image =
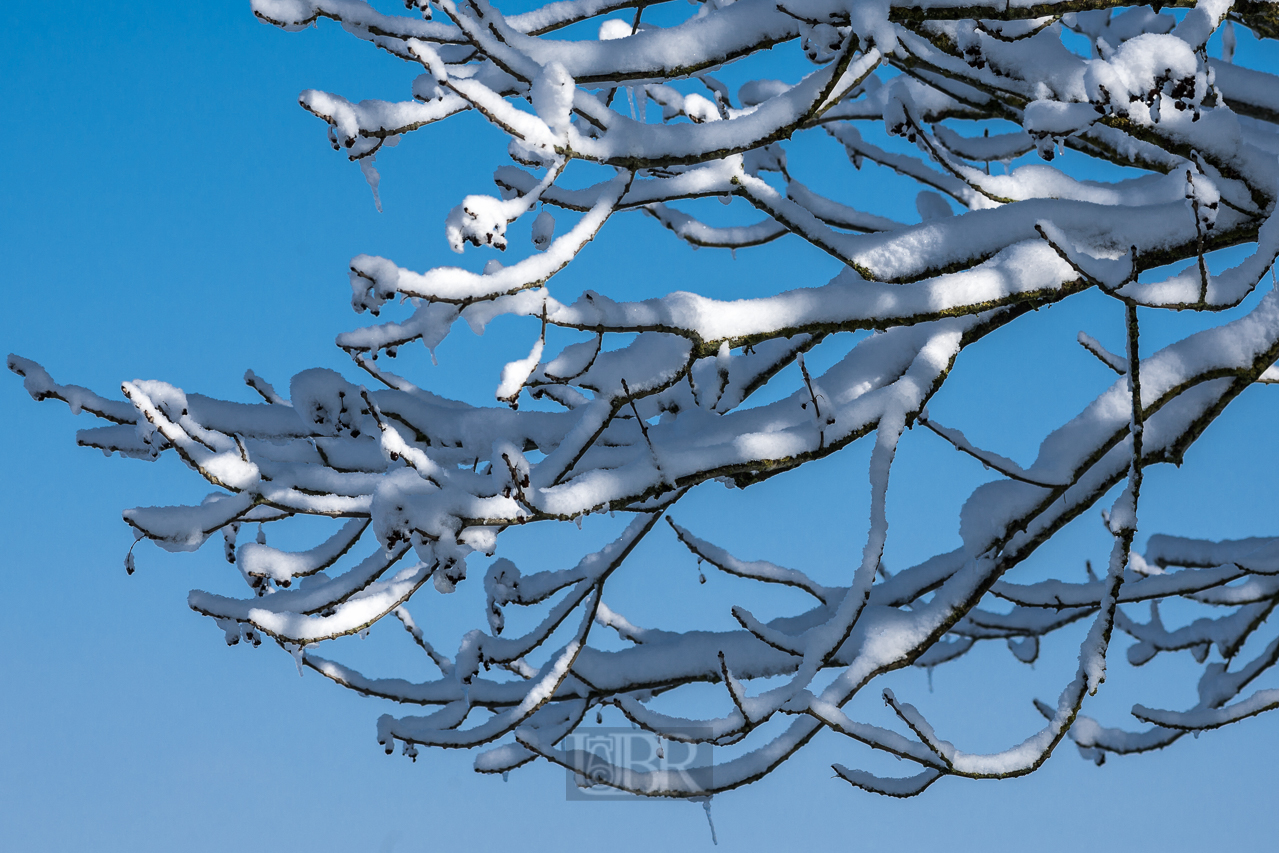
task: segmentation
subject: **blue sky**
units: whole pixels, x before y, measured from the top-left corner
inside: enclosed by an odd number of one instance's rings
[[[410,136],[378,159],[385,212],[378,215],[359,169],[329,148],[322,123],[296,105],[298,91],[316,87],[352,97],[406,98],[414,70],[325,24],[296,35],[258,24],[244,3],[84,5],[8,4],[0,81],[11,149],[0,168],[0,245],[6,265],[0,346],[43,363],[55,377],[113,395],[122,379],[157,378],[214,396],[250,400],[240,378],[248,367],[278,384],[312,365],[351,371],[332,337],[361,323],[348,309],[347,260],[359,252],[389,256],[411,269],[455,262],[443,239],[443,215],[467,193],[490,191],[489,172],[504,161],[505,140],[468,115]],[[74,431],[91,425],[59,405],[33,403],[10,374],[0,378],[4,619],[0,621],[0,835],[13,850],[375,850],[711,849],[702,809],[682,802],[565,803],[562,772],[540,765],[499,780],[471,773],[469,754],[425,752],[416,764],[383,755],[373,736],[382,704],[348,695],[313,673],[299,679],[289,656],[276,648],[226,648],[215,625],[185,607],[189,588],[231,589],[219,548],[179,556],[140,546],[137,574],[126,578],[122,560],[132,538],[118,513],[131,506],[197,501],[209,490],[172,459],[150,465],[75,447]],[[819,740],[764,782],[714,800],[720,845],[737,849],[852,848],[1060,850],[1137,845],[1174,851],[1264,844],[1279,731],[1268,716],[1155,753],[1091,766],[1066,744],[1037,775],[995,784],[945,780],[915,801],[882,800],[831,778],[831,761],[854,764],[864,756],[834,739]],[[1103,390],[1113,378],[1073,342],[1080,328],[1119,349],[1119,306],[1086,294],[1029,318],[968,352],[930,411],[980,444],[1027,463],[1043,435]],[[739,493],[705,486],[676,515],[693,529],[746,557],[765,557],[837,578],[846,552],[859,549],[866,522],[866,447]],[[1226,538],[1274,532],[1277,388],[1249,391],[1191,452],[1183,469],[1150,471],[1142,509],[1144,530]],[[824,282],[835,270],[786,241],[738,255],[683,247],[650,218],[613,223],[556,286],[561,300],[586,286],[628,296],[688,288],[739,293]],[[922,672],[901,673],[893,689],[931,714],[941,733],[968,750],[1004,748],[1039,726],[1030,698],[1052,699],[1073,673],[1081,631],[1050,639],[1032,670],[995,645],[934,673],[934,693]],[[970,489],[989,475],[920,429],[904,439],[890,504],[890,567],[957,545],[957,510]],[[642,570],[618,579],[618,590],[645,619],[727,624],[738,589],[719,576],[700,586],[692,559],[666,539],[637,554]],[[501,364],[528,352],[529,327],[501,320],[481,339],[460,328],[440,349],[437,369],[423,355],[410,363],[419,384],[479,403],[490,398]],[[1190,669],[1162,659],[1136,672],[1123,663],[1120,639],[1108,682],[1084,710],[1111,725],[1127,725],[1132,702],[1168,707],[1193,704]],[[1082,575],[1083,560],[1104,561],[1109,543],[1093,516],[1077,522],[1026,571]],[[868,171],[858,189],[885,197],[888,216],[913,217],[914,199]],[[474,598],[430,600],[418,621],[451,627]],[[1195,317],[1149,317],[1150,338],[1171,341],[1195,328]],[[606,532],[589,527],[577,539],[529,538],[530,549],[564,541],[580,551]],[[387,641],[376,632],[354,655],[374,659]],[[881,714],[868,697],[854,711]]]

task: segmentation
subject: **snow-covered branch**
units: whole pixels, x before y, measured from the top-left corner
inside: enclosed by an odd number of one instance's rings
[[[253,0],[254,15],[291,32],[325,19],[406,63],[402,101],[360,100],[309,89],[298,100],[378,191],[374,156],[409,156],[396,143],[473,110],[509,140],[509,160],[493,164],[496,194],[463,197],[444,222],[448,247],[466,258],[500,249],[506,262],[407,269],[391,259],[358,253],[350,262],[352,308],[378,319],[337,339],[374,388],[319,367],[293,375],[286,392],[248,371],[256,402],[219,401],[156,381],[124,382],[120,400],[57,381],[35,361],[12,354],[7,363],[35,400],[55,399],[108,423],[78,433],[78,443],[144,461],[173,455],[216,491],[199,504],[126,510],[134,535],[170,551],[192,551],[219,534],[247,597],[192,591],[189,607],[215,620],[228,643],[269,638],[337,685],[397,704],[428,706],[425,716],[382,716],[377,733],[385,747],[479,748],[476,770],[500,774],[537,760],[580,767],[565,738],[607,709],[666,739],[734,747],[712,775],[618,766],[598,782],[646,796],[701,798],[761,779],[825,730],[918,765],[916,774],[890,779],[836,762],[835,773],[855,787],[898,798],[919,794],[943,777],[1003,778],[1035,771],[1067,736],[1090,758],[1146,750],[1279,708],[1279,691],[1243,689],[1279,662],[1279,638],[1241,667],[1235,662],[1279,603],[1279,536],[1221,541],[1149,533],[1137,514],[1144,471],[1182,457],[1244,390],[1279,382],[1279,293],[1270,288],[1279,247],[1279,75],[1206,56],[1211,34],[1234,21],[1265,40],[1279,37],[1279,7],[1269,2],[1166,3],[1161,11],[1114,0],[1033,3],[807,0],[709,0],[696,6],[628,0],[562,0],[513,16],[482,0],[408,3],[413,15],[385,15],[360,0]],[[1126,332],[1121,350],[1079,331],[1077,341],[1107,368],[1092,402],[1045,436],[1030,465],[966,438],[935,398],[969,347],[1037,310],[1089,294]],[[784,567],[657,520],[693,490],[718,483],[743,489],[861,443],[869,444],[870,522],[837,567]],[[1044,640],[1077,624],[1087,627],[1078,658],[1040,732],[993,755],[968,753],[938,735],[947,725],[884,690],[896,729],[852,718],[851,699],[900,668],[944,666],[991,639],[1033,664]],[[767,292],[718,291],[672,267],[664,296],[623,301],[561,284],[586,246],[621,220],[659,240],[742,253],[773,242],[840,268],[824,281],[791,274]],[[942,438],[990,473],[959,513],[960,547],[890,573],[883,563],[898,446]],[[613,578],[644,571],[642,540],[673,534],[695,561],[799,607],[766,612],[730,602],[718,630],[632,624]],[[502,316],[529,332],[485,405],[448,399],[378,361],[418,342],[434,355],[460,320],[477,333]],[[1080,713],[1107,676],[1113,628],[1133,637],[1128,663],[1186,651],[1202,668],[1198,704],[1184,711],[1133,708],[1146,732],[1104,727]],[[1103,577],[1027,579],[1018,570],[1039,547],[1117,490],[1105,517],[1113,545]],[[393,615],[434,666],[431,676],[368,675],[319,653]],[[586,521],[612,538],[579,560],[525,574],[509,530]],[[408,613],[410,601],[482,584],[484,606],[454,650]],[[268,547],[265,533],[300,516],[327,518],[333,529],[307,550]],[[1198,332],[1156,349],[1137,322],[1164,310],[1196,312]],[[914,184],[916,221],[905,222],[866,164]],[[1207,607],[1204,618],[1167,627],[1159,601]],[[719,710],[706,712],[697,683],[717,683]],[[802,157],[825,146],[839,159],[814,166]],[[814,356],[843,345],[820,372]],[[528,225],[530,245],[507,240]],[[688,696],[687,717],[669,710]],[[250,523],[258,541],[238,544]]]

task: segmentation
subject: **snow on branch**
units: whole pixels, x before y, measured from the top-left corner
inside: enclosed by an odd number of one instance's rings
[[[1181,3],[1177,14],[1115,0],[1040,3],[770,0],[682,4],[628,0],[560,0],[511,16],[483,0],[409,2],[409,15],[385,15],[360,0],[253,0],[257,18],[291,32],[324,20],[405,62],[402,100],[360,100],[309,89],[298,100],[378,190],[373,156],[410,156],[400,137],[435,140],[429,158],[467,143],[437,126],[472,110],[509,139],[508,159],[492,164],[495,194],[459,198],[439,236],[467,260],[418,272],[366,253],[350,260],[351,306],[378,319],[337,338],[369,386],[320,367],[296,374],[283,392],[250,371],[243,376],[259,402],[220,401],[155,381],[124,382],[116,399],[55,381],[37,362],[12,354],[6,362],[35,400],[55,399],[108,423],[78,433],[78,443],[136,459],[172,455],[216,491],[198,505],[138,507],[123,514],[137,537],[170,551],[193,551],[218,533],[247,597],[192,591],[189,607],[214,619],[228,643],[270,637],[299,664],[349,690],[428,710],[377,722],[384,747],[477,749],[476,771],[501,774],[538,760],[578,769],[586,757],[568,738],[607,711],[667,740],[733,747],[713,773],[612,765],[592,781],[636,794],[697,800],[762,779],[824,730],[917,765],[918,774],[892,779],[834,762],[837,777],[882,796],[914,797],[944,777],[1005,778],[1035,771],[1068,736],[1088,759],[1145,751],[1279,707],[1279,691],[1243,689],[1279,662],[1279,638],[1242,666],[1235,659],[1275,633],[1267,618],[1279,601],[1279,539],[1270,530],[1240,541],[1153,534],[1137,518],[1144,470],[1176,463],[1244,390],[1279,382],[1279,300],[1272,269],[1279,252],[1279,83],[1271,69],[1242,66],[1206,57],[1208,37],[1235,21],[1265,40],[1279,37],[1273,3]],[[968,348],[1035,311],[1091,292],[1098,326],[1123,319],[1122,355],[1080,330],[1077,341],[1111,371],[1088,404],[1045,436],[1029,466],[968,440],[939,392]],[[656,522],[695,489],[745,488],[861,444],[869,444],[870,521],[835,565],[788,568]],[[1078,622],[1086,636],[1043,729],[993,755],[968,753],[937,735],[947,727],[883,688],[895,729],[852,718],[851,700],[903,668],[946,666],[988,640],[1033,664],[1043,643]],[[579,291],[563,283],[599,234],[651,216],[642,239],[740,252],[771,243],[839,268],[823,281],[796,270],[763,288],[718,289],[670,264],[658,277],[666,295],[616,301],[594,281]],[[917,423],[993,472],[959,512],[960,547],[890,572],[884,566],[897,451]],[[718,629],[633,624],[617,576],[655,576],[644,540],[674,533],[692,566],[709,562],[725,583],[774,596],[778,606],[724,602]],[[398,376],[377,359],[419,342],[434,358],[459,320],[478,333],[502,316],[528,333],[484,405],[442,398],[426,377]],[[1130,636],[1129,664],[1185,652],[1201,667],[1198,704],[1184,711],[1133,708],[1145,731],[1106,727],[1080,713],[1108,676],[1114,628]],[[1019,567],[1070,521],[1093,511],[1112,489],[1119,495],[1104,514],[1112,545],[1103,577],[1023,577]],[[321,653],[393,615],[434,667],[431,675],[368,675]],[[409,615],[408,603],[470,585],[483,588],[483,606],[460,638]],[[579,560],[515,544],[519,527],[607,531],[607,541]],[[1137,320],[1165,310],[1194,312],[1198,332],[1158,349],[1141,336]],[[267,533],[301,515],[329,520],[331,531],[294,552],[267,545]],[[1201,619],[1165,626],[1160,601],[1207,607]],[[910,190],[904,208],[879,180],[887,172]],[[726,278],[756,280],[745,262]],[[431,605],[464,611],[460,595]],[[701,684],[719,684],[708,711]],[[1228,269],[1217,252],[1238,248]]]

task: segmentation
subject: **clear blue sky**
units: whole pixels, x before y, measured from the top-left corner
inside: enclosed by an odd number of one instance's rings
[[[322,123],[296,106],[298,91],[317,87],[355,98],[405,99],[414,71],[326,23],[292,35],[257,23],[245,4],[10,4],[0,34],[0,94],[10,152],[0,165],[1,348],[41,361],[58,378],[114,395],[121,379],[156,378],[211,395],[249,400],[240,378],[247,367],[278,383],[312,365],[350,371],[331,339],[364,320],[349,313],[345,263],[357,252],[386,255],[413,269],[454,261],[443,240],[443,214],[466,193],[490,191],[489,172],[503,161],[504,140],[467,116],[413,135],[379,158],[385,214],[377,214],[359,170],[329,148]],[[4,613],[0,626],[0,847],[25,851],[396,850],[711,849],[702,809],[682,802],[565,803],[562,772],[537,765],[500,780],[471,773],[469,755],[424,752],[416,764],[383,755],[373,736],[381,703],[348,695],[312,672],[300,680],[288,655],[273,646],[226,648],[215,625],[185,607],[188,588],[232,589],[217,543],[183,557],[140,546],[137,574],[127,578],[121,562],[132,538],[119,513],[130,506],[197,501],[209,490],[171,459],[151,466],[75,447],[74,430],[92,425],[58,405],[32,403],[15,376],[0,376],[0,519]],[[831,777],[830,762],[857,763],[864,754],[833,738],[818,741],[764,782],[714,800],[721,847],[746,850],[821,849],[1262,849],[1270,839],[1277,718],[1266,716],[1153,754],[1090,765],[1067,744],[1032,778],[994,783],[945,780],[914,801],[878,799]],[[1029,319],[966,356],[930,411],[983,445],[1028,464],[1041,436],[1110,384],[1105,370],[1073,343],[1079,328],[1119,348],[1117,306],[1086,295]],[[737,494],[707,489],[677,515],[692,528],[747,557],[767,557],[834,577],[866,529],[866,447],[827,462]],[[1278,388],[1248,392],[1190,454],[1181,472],[1151,471],[1142,512],[1144,531],[1227,537],[1275,533]],[[1053,699],[1072,674],[1081,631],[1050,639],[1033,670],[996,645],[935,672],[932,694],[922,672],[902,673],[894,689],[929,713],[943,735],[971,751],[1011,746],[1040,725],[1029,699]],[[785,241],[738,257],[679,245],[651,219],[637,217],[608,229],[557,287],[562,300],[594,275],[616,277],[613,293],[651,293],[693,287],[764,293],[784,274],[801,284],[823,283],[834,271]],[[985,473],[922,430],[905,439],[890,508],[890,567],[957,545],[957,507]],[[691,559],[666,540],[636,556],[647,569],[618,584],[644,617],[727,622],[736,588],[715,575],[701,588]],[[440,350],[440,368],[416,361],[418,383],[478,402],[490,397],[502,362],[526,354],[530,334],[513,320],[478,339],[459,328]],[[1173,708],[1194,702],[1187,668],[1163,659],[1134,672],[1117,640],[1110,680],[1084,710],[1110,725],[1129,725],[1132,702]],[[1036,571],[1082,574],[1082,560],[1105,561],[1107,536],[1091,515],[1039,555]],[[1193,328],[1193,318],[1150,319],[1150,337],[1171,340]],[[900,197],[884,213],[913,217],[913,196]],[[446,625],[454,617],[433,599],[422,610]],[[377,628],[362,654],[371,659],[388,628]],[[853,710],[879,714],[869,696]],[[893,181],[868,187],[891,196]]]

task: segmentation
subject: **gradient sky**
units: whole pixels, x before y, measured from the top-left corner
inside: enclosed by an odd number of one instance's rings
[[[0,346],[40,362],[57,378],[116,396],[121,379],[162,378],[190,391],[250,401],[240,378],[248,367],[284,388],[296,371],[322,365],[356,375],[331,340],[364,321],[349,312],[346,261],[359,252],[389,256],[411,269],[456,262],[443,240],[443,215],[467,193],[492,191],[488,173],[504,161],[505,140],[468,115],[411,135],[379,158],[385,213],[377,214],[360,170],[328,147],[323,124],[296,105],[301,89],[322,88],[352,98],[405,99],[414,71],[332,25],[291,35],[256,22],[245,3],[63,4],[7,2],[0,38],[0,94],[11,151],[0,166],[0,251],[6,264]],[[215,625],[185,607],[188,588],[234,590],[217,542],[190,556],[139,546],[137,574],[126,577],[122,559],[133,538],[118,514],[126,507],[198,501],[209,489],[172,459],[150,465],[75,447],[74,430],[93,425],[57,403],[35,404],[8,373],[0,377],[0,523],[5,614],[0,631],[0,838],[7,849],[27,851],[425,850],[711,849],[702,808],[682,802],[566,803],[563,772],[541,764],[513,773],[508,782],[472,773],[469,754],[424,752],[417,762],[383,756],[373,732],[385,704],[347,694],[312,671],[300,679],[289,656],[274,646],[226,648]],[[835,738],[819,739],[764,782],[713,800],[720,846],[731,849],[1073,850],[1136,847],[1169,851],[1266,847],[1279,731],[1270,715],[1156,753],[1092,766],[1069,743],[1029,779],[982,783],[947,779],[911,802],[874,797],[831,777],[830,762],[856,764],[865,754]],[[1122,313],[1115,303],[1087,294],[1028,318],[966,354],[929,411],[979,444],[1028,464],[1040,439],[1109,385],[1113,377],[1073,342],[1080,328],[1119,350]],[[739,493],[706,485],[675,516],[745,558],[769,558],[835,580],[866,531],[866,446]],[[1157,531],[1224,538],[1275,532],[1278,388],[1248,391],[1191,452],[1182,470],[1152,469],[1143,496],[1143,536]],[[746,294],[826,281],[836,270],[787,240],[741,254],[689,250],[648,217],[613,223],[554,286],[561,301],[588,286],[627,297],[686,288]],[[903,672],[892,683],[900,698],[919,704],[946,737],[970,752],[1012,746],[1042,725],[1030,698],[1053,699],[1073,674],[1082,628],[1050,639],[1032,670],[995,644],[933,673]],[[958,545],[957,507],[987,473],[920,429],[904,438],[890,498],[889,567]],[[667,537],[639,551],[617,591],[648,624],[731,626],[728,604],[758,605],[721,575],[700,586],[693,560]],[[508,317],[479,339],[460,327],[440,349],[437,369],[422,355],[409,363],[419,384],[475,403],[490,400],[502,362],[524,355],[535,331]],[[1184,708],[1195,701],[1191,667],[1162,658],[1138,671],[1126,665],[1122,638],[1112,648],[1111,679],[1084,709],[1107,724],[1132,726],[1131,703]],[[1027,571],[1082,578],[1084,559],[1104,564],[1109,540],[1093,512],[1044,549]],[[591,527],[526,539],[532,554],[502,551],[526,568],[552,565],[559,548],[582,551],[608,531]],[[481,619],[475,596],[444,599],[425,589],[414,613],[427,629]],[[914,195],[895,195],[899,182],[868,170],[859,186],[888,200],[874,210],[914,221]],[[1149,317],[1151,342],[1184,337],[1196,317]],[[382,625],[352,655],[372,660],[396,638]],[[866,696],[852,709],[878,721],[878,701]]]

